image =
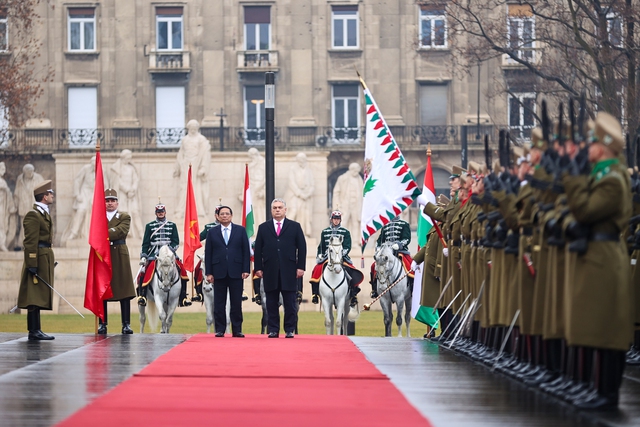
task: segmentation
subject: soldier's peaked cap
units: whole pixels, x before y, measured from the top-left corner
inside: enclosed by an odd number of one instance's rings
[[[117,200],[118,198],[117,191],[114,189],[110,188],[105,190],[105,199],[113,199]]]
[[[43,182],[38,186],[39,187],[34,188],[34,196],[35,196],[49,192],[53,192],[52,186],[52,182],[51,180],[47,180]]]

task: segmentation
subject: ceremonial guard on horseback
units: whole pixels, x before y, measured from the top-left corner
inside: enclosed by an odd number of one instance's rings
[[[146,306],[147,302],[147,289],[155,270],[155,261],[162,246],[167,245],[176,255],[176,265],[180,272],[181,286],[181,291],[179,299],[179,306],[184,307],[192,305],[191,301],[187,300],[187,293],[186,295],[188,277],[183,265],[176,253],[179,246],[179,236],[177,227],[175,223],[166,219],[166,206],[160,203],[155,207],[156,219],[146,225],[142,245],[141,258],[140,263],[141,267],[140,272],[137,278],[138,287],[137,291],[138,295],[138,305]]]
[[[396,216],[393,220],[388,223],[381,229],[380,234],[376,242],[376,253],[383,244],[388,243],[392,244],[395,256],[402,260],[405,271],[411,271],[411,266],[413,260],[407,246],[411,243],[411,233],[409,223]],[[377,282],[375,266],[375,262],[372,263],[370,275],[371,279],[370,283],[372,287],[371,298],[375,298],[378,296],[377,287]],[[408,275],[411,290],[413,286],[413,272]]]
[[[358,304],[357,295],[360,291],[359,285],[363,280],[364,276],[360,271],[356,269],[348,255],[351,249],[351,236],[349,231],[345,228],[341,226],[342,216],[341,212],[336,210],[331,213],[330,218],[330,226],[324,229],[321,233],[320,242],[317,249],[317,264],[314,268],[310,281],[312,288],[312,304],[319,304],[319,288],[323,270],[326,266],[328,259],[328,250],[332,236],[338,236],[342,238],[342,253],[343,265],[349,281],[349,286],[350,306],[354,307]]]

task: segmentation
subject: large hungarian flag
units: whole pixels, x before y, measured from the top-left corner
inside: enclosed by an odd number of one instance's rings
[[[363,198],[361,221],[361,241],[363,250],[369,238],[378,230],[407,208],[420,193],[416,180],[400,150],[369,90],[361,77],[360,81],[363,87],[366,105],[366,125]]]
[[[245,177],[243,199],[242,226],[245,227],[248,238],[251,238],[254,234],[254,219],[250,186],[248,167],[248,165],[245,165]]]
[[[184,237],[183,261],[185,270],[193,273],[194,267],[194,254],[196,250],[202,247],[199,236],[199,230],[198,217],[192,182],[192,175],[191,164],[188,171],[188,177],[185,214],[184,227]]]
[[[108,224],[106,211],[105,194],[103,172],[100,153],[98,144],[96,149],[95,182],[90,226],[89,239],[90,250],[86,280],[84,306],[100,318],[104,317],[103,301],[112,298],[113,294],[110,284],[112,277],[112,264],[110,254],[110,245],[108,233]]]
[[[438,318],[437,314],[434,314],[432,307],[427,307],[420,305],[421,302],[423,269],[425,264],[423,262],[421,270],[415,273],[412,300],[412,308],[411,313],[412,317],[419,321],[432,327],[437,328]],[[425,172],[422,192],[428,201],[436,205],[435,188],[431,163],[431,154],[430,149],[427,152],[427,164]],[[424,205],[420,205],[419,208],[420,215],[418,219],[417,235],[419,248],[424,247],[427,243],[427,236],[433,225],[433,220],[423,212]]]

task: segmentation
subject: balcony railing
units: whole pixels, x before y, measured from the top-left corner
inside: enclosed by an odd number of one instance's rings
[[[174,52],[152,51],[149,55],[149,72],[156,73],[173,73],[180,72],[182,73],[190,71],[190,57],[189,52],[182,51]]]
[[[100,128],[93,129],[0,129],[0,152],[11,153],[37,153],[48,154],[58,152],[94,149],[95,143],[100,141],[102,151],[118,151],[126,148],[135,151],[174,151],[178,149],[182,138],[188,132],[183,128]],[[497,141],[499,129],[507,127],[491,125],[469,126],[391,126],[390,129],[400,147],[404,149],[424,149],[429,142],[436,149],[450,147],[458,150],[465,135],[469,146],[479,146],[483,143],[484,133],[489,134],[492,142]],[[339,128],[315,126],[311,127],[276,127],[274,131],[277,150],[319,150],[344,151],[364,149],[365,139],[365,128]],[[224,149],[228,151],[243,151],[253,146],[265,146],[265,130],[260,128],[228,127],[223,129]],[[204,127],[199,130],[211,143],[213,152],[220,149],[220,127]],[[514,133],[513,139],[519,136]]]
[[[278,71],[278,51],[268,51],[262,50],[260,51],[237,51],[237,67],[238,71],[247,72],[253,72]]]

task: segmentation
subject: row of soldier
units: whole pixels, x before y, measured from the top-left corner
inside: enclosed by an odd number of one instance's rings
[[[582,126],[558,123],[552,135],[543,129],[534,129],[531,147],[512,147],[510,158],[501,157],[501,165],[480,165],[470,161],[469,169],[455,168],[450,180],[451,201],[446,204],[427,204],[423,211],[439,224],[446,246],[438,238],[436,226],[430,232],[427,245],[413,257],[423,270],[422,305],[437,308],[444,333],[434,339],[432,333],[424,336],[450,346],[507,374],[585,409],[616,408],[627,353],[634,338],[634,322],[640,322],[640,308],[634,288],[640,273],[635,271],[635,260],[640,252],[627,246],[625,238],[632,212],[631,179],[637,180],[637,172],[628,173],[623,157],[624,140],[619,122],[608,113],[599,113],[594,121]],[[634,350],[640,350],[640,335],[635,332]],[[638,363],[637,354],[629,353],[629,362]],[[640,213],[640,204],[634,200],[633,212]]]

